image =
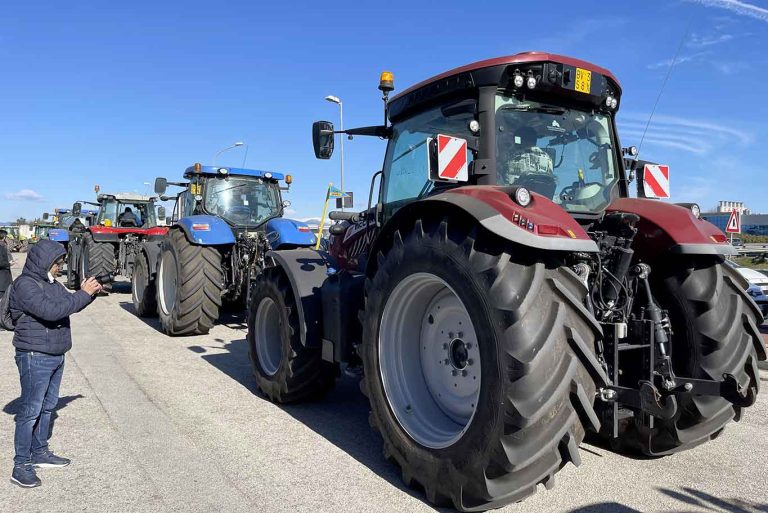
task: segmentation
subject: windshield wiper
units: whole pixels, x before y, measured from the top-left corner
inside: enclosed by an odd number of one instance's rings
[[[223,192],[230,190],[247,186],[248,184],[242,183],[244,184],[240,184],[234,185],[230,187],[216,191],[213,193],[217,195]]]
[[[501,110],[506,110],[526,112],[539,112],[551,114],[565,114],[569,110],[562,107],[550,105],[543,105],[535,106],[527,104],[517,104],[519,105],[501,107]]]

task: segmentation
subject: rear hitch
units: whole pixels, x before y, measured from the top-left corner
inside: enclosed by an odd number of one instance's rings
[[[639,382],[639,389],[616,386],[611,387],[608,389],[616,392],[613,400],[625,405],[642,411],[648,414],[661,419],[669,419],[673,418],[677,411],[678,407],[676,398],[672,395],[662,395],[654,385],[649,381],[643,380]],[[601,394],[603,399],[606,394]]]
[[[723,374],[723,381],[688,378],[677,378],[680,384],[672,391],[677,392],[691,393],[695,395],[712,396],[717,396],[722,397],[736,406],[743,407],[749,407],[755,403],[757,394],[755,387],[748,385],[741,385],[735,377],[731,374]]]

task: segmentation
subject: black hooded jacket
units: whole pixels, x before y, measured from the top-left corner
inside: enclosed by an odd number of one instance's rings
[[[70,293],[59,281],[49,282],[48,273],[54,262],[66,254],[64,247],[57,242],[43,239],[30,248],[22,274],[14,282],[10,300],[10,309],[12,317],[17,320],[13,342],[16,348],[26,351],[35,351],[55,355],[65,354],[71,347],[70,315],[83,309],[92,301],[92,297],[84,291]]]

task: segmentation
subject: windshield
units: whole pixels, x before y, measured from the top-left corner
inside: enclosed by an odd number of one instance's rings
[[[71,215],[65,215],[60,218],[59,227],[68,229],[75,221],[77,219],[86,226],[90,225],[89,224],[86,217],[78,217]]]
[[[593,212],[601,210],[610,202],[618,176],[613,145],[611,120],[604,115],[508,97],[498,94],[496,100],[497,160],[497,175],[499,185],[520,185],[548,197],[568,211],[579,212]]]
[[[208,213],[221,217],[232,225],[241,226],[258,225],[273,217],[280,215],[281,205],[278,185],[255,177],[223,177],[208,180],[204,192],[204,208]]]
[[[130,227],[147,228],[156,226],[156,217],[154,204],[149,202],[136,202],[120,201],[113,199],[111,200],[107,199],[101,206],[98,217],[98,223],[103,224],[108,226],[130,228]]]

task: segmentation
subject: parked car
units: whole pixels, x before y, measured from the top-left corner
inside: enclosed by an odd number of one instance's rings
[[[747,291],[757,304],[760,308],[763,315],[764,319],[768,319],[768,294],[764,293],[759,286],[755,285],[750,285]]]
[[[756,270],[742,266],[727,259],[726,263],[733,268],[752,285],[756,285],[761,290],[763,294],[768,294],[768,276]]]

